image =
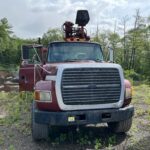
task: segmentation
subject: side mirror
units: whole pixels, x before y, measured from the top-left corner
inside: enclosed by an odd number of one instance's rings
[[[23,45],[22,48],[22,60],[30,59],[29,58],[29,48],[28,47]]]
[[[110,46],[109,49],[109,60],[110,62],[114,62],[114,54],[112,53],[114,53],[112,48]]]

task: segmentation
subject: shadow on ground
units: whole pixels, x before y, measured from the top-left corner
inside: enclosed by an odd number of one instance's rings
[[[53,128],[53,134],[51,134],[49,140],[47,141],[39,141],[38,143],[36,142],[37,145],[43,145],[43,143],[47,145],[48,144],[52,149],[56,149],[61,150],[59,149],[65,150],[70,149],[74,150],[85,149],[94,149],[95,147],[95,145],[99,145],[99,148],[105,149],[107,147],[117,150],[121,150],[125,149],[127,136],[126,134],[113,134],[107,126],[97,127],[92,126],[94,127],[89,126],[91,127],[80,127],[79,132],[78,130],[77,132],[75,127]]]

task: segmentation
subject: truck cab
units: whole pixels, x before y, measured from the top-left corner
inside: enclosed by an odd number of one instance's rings
[[[21,62],[19,72],[19,91],[33,91],[34,89],[34,85],[37,80],[41,80],[42,79],[40,71],[42,70],[38,70],[38,72],[35,72],[34,68],[35,66],[35,64],[43,65],[44,64],[46,60],[47,50],[43,45],[39,44],[24,44],[23,46],[22,44],[21,55]],[[35,78],[35,74],[36,76],[36,81]]]
[[[46,53],[46,60],[42,60],[40,64],[35,62],[32,65],[33,74],[29,76],[32,80],[32,88],[28,88],[29,80],[22,80],[23,79],[27,79],[29,75],[28,69],[28,65],[22,63],[20,69],[20,90],[30,90],[34,91],[34,95],[32,107],[32,135],[34,140],[45,139],[48,137],[49,129],[55,126],[76,126],[101,123],[107,123],[110,129],[115,132],[126,132],[130,129],[134,112],[134,107],[130,104],[132,97],[132,88],[130,82],[124,78],[122,67],[118,64],[113,63],[113,61],[109,62],[104,60],[102,48],[98,43],[90,42],[88,37],[83,27],[88,20],[87,11],[81,10],[77,15],[78,19],[75,20],[80,25],[76,30],[71,23],[66,22],[64,25],[65,37],[65,42],[53,42],[49,44]],[[80,23],[80,15],[85,16],[85,21],[82,17],[81,21],[85,24]],[[21,77],[24,72],[24,78]],[[26,69],[26,72],[21,70]]]

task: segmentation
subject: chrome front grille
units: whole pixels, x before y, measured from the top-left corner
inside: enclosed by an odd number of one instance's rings
[[[119,101],[120,100],[121,88],[121,81],[119,71],[117,68],[68,68],[64,70],[62,74],[61,86],[61,90],[63,102],[63,103],[67,105],[78,105],[97,104],[102,104],[115,103]]]

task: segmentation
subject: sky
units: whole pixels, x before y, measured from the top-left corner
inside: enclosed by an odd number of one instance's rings
[[[127,25],[130,29],[133,25],[136,9],[140,9],[140,14],[144,17],[150,16],[150,0],[12,0],[0,0],[0,19],[6,17],[13,28],[12,29],[15,35],[22,38],[33,38],[42,37],[43,33],[47,32],[51,28],[61,28],[61,25],[66,21],[70,21],[75,22],[76,14],[77,9],[86,9],[89,11],[90,19],[89,23],[87,26],[89,34],[93,33],[96,29],[98,24],[100,31],[107,29],[114,30],[115,24],[118,30],[122,31],[122,20],[125,16],[128,20]]]

